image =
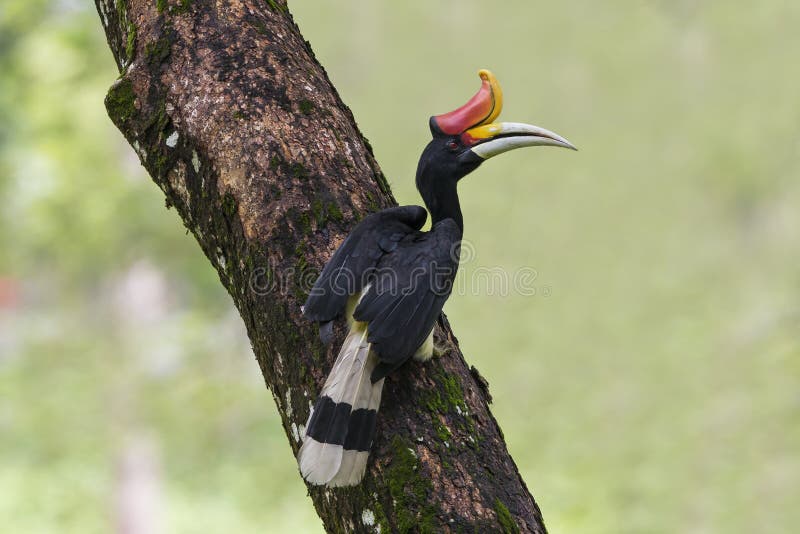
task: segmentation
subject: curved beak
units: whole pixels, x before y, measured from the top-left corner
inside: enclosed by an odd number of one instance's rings
[[[467,130],[461,134],[461,140],[466,146],[470,147],[469,151],[484,160],[513,149],[531,146],[554,146],[577,150],[567,139],[553,132],[537,126],[521,123],[504,122],[481,125]]]

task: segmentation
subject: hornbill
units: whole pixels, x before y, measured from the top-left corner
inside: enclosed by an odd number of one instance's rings
[[[522,123],[494,123],[502,109],[502,91],[491,71],[480,70],[481,88],[466,104],[451,112],[431,117],[429,121],[432,138],[420,157],[416,177],[416,186],[432,218],[431,230],[421,231],[427,217],[425,208],[413,205],[388,208],[368,216],[355,226],[322,270],[302,309],[305,317],[320,324],[320,335],[326,344],[332,336],[332,321],[344,314],[347,319],[349,331],[307,422],[298,461],[302,475],[309,483],[333,487],[356,485],[364,476],[385,377],[412,357],[424,361],[434,354],[433,327],[450,293],[459,262],[459,246],[464,230],[456,183],[487,159],[515,148],[546,145],[576,149],[566,139],[546,129]]]

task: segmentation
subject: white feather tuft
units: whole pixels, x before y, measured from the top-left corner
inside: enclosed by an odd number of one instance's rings
[[[339,470],[342,460],[343,449],[341,445],[324,444],[306,436],[302,446],[298,454],[298,461],[301,473],[304,479],[313,484],[319,485],[328,483],[336,474]]]

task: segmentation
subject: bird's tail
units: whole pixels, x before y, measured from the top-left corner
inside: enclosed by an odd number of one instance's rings
[[[302,476],[310,483],[332,487],[357,485],[364,475],[374,432],[377,412],[379,408],[384,379],[371,383],[370,375],[379,361],[367,341],[367,323],[354,322],[307,422],[302,446],[298,454],[298,462]]]

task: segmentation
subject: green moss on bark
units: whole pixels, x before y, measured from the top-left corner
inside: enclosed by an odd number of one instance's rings
[[[318,199],[314,199],[311,204],[311,211],[317,223],[317,227],[324,227],[326,220],[326,215],[324,207],[322,201]]]
[[[126,58],[129,65],[132,62],[135,56],[135,47],[137,32],[136,26],[132,23],[128,23],[126,30],[127,34],[126,51]]]
[[[442,373],[435,377],[437,381],[441,386],[430,391],[426,401],[426,405],[430,410],[445,414],[453,412],[458,408],[466,411],[466,402],[463,391],[457,378],[448,374]]]
[[[419,472],[420,463],[412,448],[397,435],[392,441],[392,459],[386,470],[387,485],[395,505],[393,509],[397,531],[403,533],[416,532],[433,533],[437,508],[429,503],[429,496],[433,490],[431,481]]]
[[[504,534],[519,534],[520,531],[512,515],[508,509],[499,499],[495,499],[495,504],[494,509],[497,515],[500,526]]]
[[[309,175],[307,170],[305,168],[302,163],[297,162],[290,164],[290,171],[292,175],[296,178],[303,179],[307,179]]]
[[[145,45],[145,55],[146,59],[149,64],[159,64],[168,57],[171,51],[171,44],[169,40],[165,38],[161,38],[157,40],[149,42]]]
[[[316,222],[317,229],[325,227],[330,220],[340,223],[344,220],[344,216],[337,204],[334,202],[323,202],[320,198],[315,198],[311,203],[310,211],[314,221]],[[309,232],[311,231],[310,224],[310,219],[305,213],[305,223],[308,223],[309,227]]]
[[[226,192],[222,199],[222,207],[224,212],[229,218],[233,218],[236,213],[237,209],[237,205],[236,200],[230,192]]]
[[[385,176],[381,171],[376,171],[375,178],[377,182],[380,189],[384,194],[391,195],[391,189],[389,184]],[[371,146],[370,151],[371,153]]]
[[[286,7],[275,0],[267,0],[267,2],[273,11],[275,11],[281,13],[285,13],[286,11]]]
[[[327,204],[327,210],[330,218],[337,222],[341,223],[344,220],[344,216],[339,207],[335,202],[331,202]]]
[[[452,436],[450,430],[443,424],[439,420],[434,420],[435,431],[441,443],[449,442]]]
[[[282,162],[282,161],[279,155],[275,154],[270,159],[269,168],[272,170],[277,170],[280,166]]]
[[[108,113],[113,122],[119,126],[125,123],[133,117],[137,111],[135,105],[136,97],[132,82],[126,78],[121,78],[111,87],[105,99],[105,105]]]
[[[313,103],[309,100],[301,100],[298,105],[299,109],[302,114],[307,115],[311,114],[314,108]]]
[[[180,4],[171,9],[171,12],[177,14],[183,14],[188,12],[191,7],[193,0],[180,0]]]
[[[367,208],[370,213],[376,212],[380,210],[380,205],[377,200],[371,192],[367,191],[366,193],[367,201]]]
[[[297,219],[298,223],[303,235],[308,235],[313,232],[313,228],[311,223],[311,219],[307,213],[301,213]]]

